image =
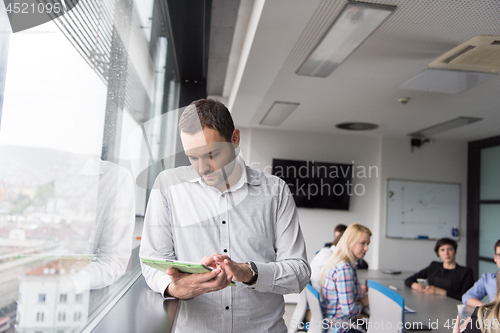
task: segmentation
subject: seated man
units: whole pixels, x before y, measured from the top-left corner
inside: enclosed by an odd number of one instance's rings
[[[347,228],[348,227],[342,224],[338,224],[334,230],[334,239],[332,243],[329,244],[332,246],[326,246],[319,251],[313,259],[310,264],[311,268],[311,284],[316,290],[320,290],[322,273],[325,265],[328,261],[342,235]]]
[[[487,295],[490,303],[495,299],[496,291],[497,291],[496,284],[496,280],[498,272],[497,270],[496,272],[483,274],[481,278],[475,283],[473,287],[468,290],[462,297],[462,302],[466,305],[474,307],[480,306],[484,304],[481,300]],[[494,257],[494,261],[500,269],[500,238],[495,244],[494,248],[495,252]]]

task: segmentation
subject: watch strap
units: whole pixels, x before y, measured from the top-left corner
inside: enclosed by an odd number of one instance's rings
[[[249,267],[253,274],[253,276],[249,281],[245,282],[242,283],[246,285],[251,285],[255,284],[258,278],[258,271],[257,267],[253,261],[249,261],[246,263],[250,266]]]

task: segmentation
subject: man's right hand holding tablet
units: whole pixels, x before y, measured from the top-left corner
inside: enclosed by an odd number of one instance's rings
[[[183,273],[174,268],[170,268],[165,272],[171,277],[171,282],[167,287],[164,293],[164,297],[172,297],[180,299],[188,299],[210,292],[214,292],[226,288],[231,283],[232,277],[231,275],[228,276],[224,270],[219,266],[214,267],[208,265],[206,266],[214,268],[210,272],[198,274],[193,274]],[[206,264],[209,258],[213,257],[215,255],[210,255],[203,258],[199,263]]]

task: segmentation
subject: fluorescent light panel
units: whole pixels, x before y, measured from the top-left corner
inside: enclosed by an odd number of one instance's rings
[[[468,117],[459,117],[421,130],[409,134],[407,135],[413,138],[427,138],[435,134],[450,130],[459,127],[473,123],[482,120],[482,118]]]
[[[357,48],[367,39],[397,7],[391,6],[362,3],[349,1],[323,38],[308,58],[302,65],[296,73],[300,75],[320,77],[327,77]]]
[[[261,125],[276,126],[281,125],[286,118],[300,105],[299,103],[281,102],[274,102],[273,104],[266,114],[260,122]]]
[[[407,81],[400,86],[400,89],[442,93],[451,94],[459,94],[494,77],[498,77],[498,73],[485,73],[461,71],[441,69],[434,69],[428,68]]]

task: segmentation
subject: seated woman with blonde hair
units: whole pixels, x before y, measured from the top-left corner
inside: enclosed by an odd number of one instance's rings
[[[371,233],[369,229],[359,224],[352,224],[346,230],[342,236],[323,271],[321,294],[321,302],[324,318],[328,323],[328,329],[324,331],[329,333],[344,332],[355,333],[360,331],[351,328],[345,329],[345,327],[351,327],[347,324],[361,313],[362,308],[368,306],[368,296],[359,283],[356,272],[356,262],[364,257],[368,249]]]
[[[457,324],[454,328],[453,333],[461,333],[459,332],[468,333],[500,333],[500,274],[497,274],[497,290],[495,299],[491,302],[476,308],[469,319],[462,324],[460,330],[458,324],[460,319],[457,316]]]

